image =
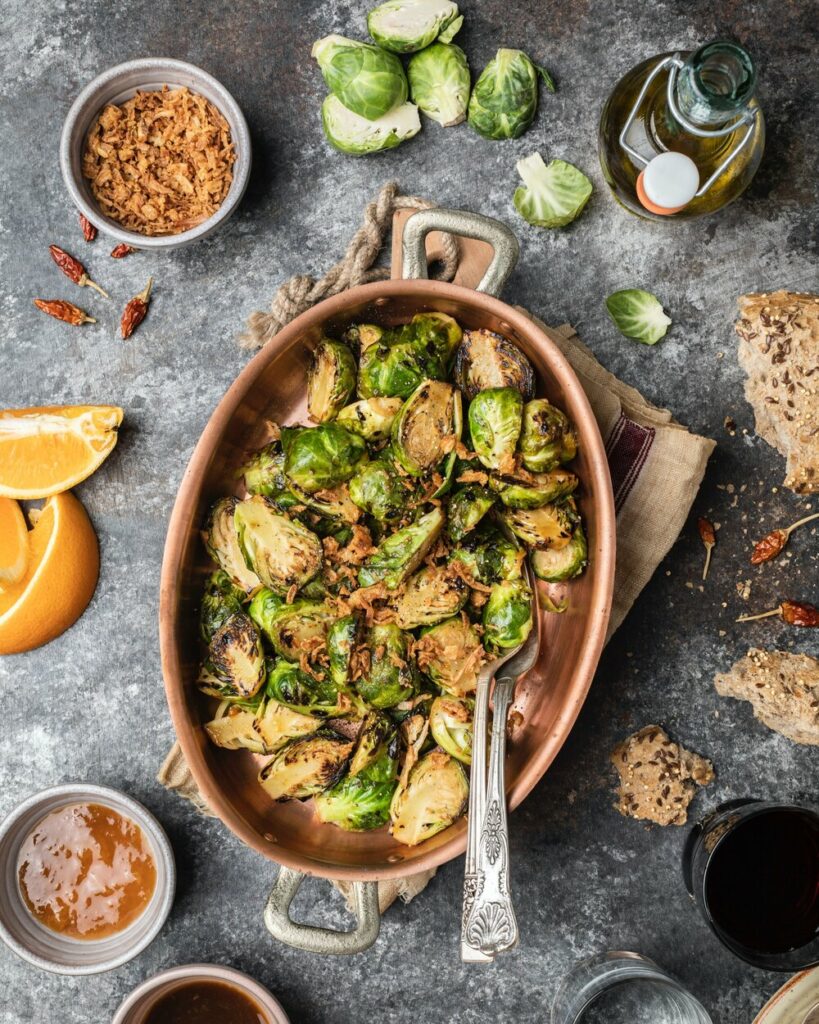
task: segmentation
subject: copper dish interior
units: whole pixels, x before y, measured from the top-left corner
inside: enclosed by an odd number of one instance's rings
[[[541,612],[541,648],[537,665],[519,684],[513,709],[517,725],[512,732],[507,761],[508,794],[513,808],[528,794],[560,749],[586,696],[602,647],[609,614],[614,562],[614,515],[610,479],[600,434],[577,378],[554,343],[524,315],[498,300],[462,287],[430,281],[389,281],[362,286],[323,302],[290,324],[248,364],[219,404],[197,446],[182,483],[170,523],[162,574],[160,629],[166,691],[175,729],[198,786],[213,811],[245,842],[274,861],[317,876],[363,880],[398,876],[439,865],[459,854],[465,847],[465,819],[416,848],[396,844],[385,829],[367,833],[350,833],[315,821],[310,802],[271,803],[255,779],[264,756],[219,749],[209,742],[201,725],[211,716],[215,703],[199,693],[194,685],[201,653],[198,637],[198,606],[205,576],[212,568],[197,535],[210,505],[219,496],[238,492],[235,472],[247,452],[267,440],[265,421],[305,422],[306,371],[311,351],[323,331],[335,337],[352,322],[400,323],[426,308],[453,314],[465,328],[487,328],[513,339],[531,359],[538,375],[538,391],[566,411],[578,427],[581,445],[575,467],[582,481],[579,501],[588,533],[590,566],[580,579],[548,589],[558,597],[562,587],[571,591],[570,609],[563,615]]]

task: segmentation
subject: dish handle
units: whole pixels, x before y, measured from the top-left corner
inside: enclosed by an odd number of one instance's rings
[[[290,946],[314,953],[340,955],[348,955],[362,952],[372,946],[378,936],[380,928],[380,912],[378,902],[378,885],[376,881],[352,882],[355,907],[356,927],[348,932],[301,924],[292,919],[289,912],[291,904],[306,875],[299,871],[282,866],[268,898],[264,912],[264,922],[273,937]]]

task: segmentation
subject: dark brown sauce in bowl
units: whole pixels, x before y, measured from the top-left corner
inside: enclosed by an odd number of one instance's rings
[[[269,1019],[257,1002],[249,995],[231,984],[215,980],[194,980],[176,986],[159,997],[151,1006],[141,1024],[270,1024]]]

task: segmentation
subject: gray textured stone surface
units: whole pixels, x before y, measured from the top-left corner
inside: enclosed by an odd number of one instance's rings
[[[387,155],[355,160],[327,149],[317,112],[324,90],[308,52],[313,39],[332,31],[363,34],[364,0],[309,3],[129,3],[2,0],[0,48],[0,310],[0,407],[93,401],[119,403],[127,412],[120,444],[101,471],[78,490],[100,534],[103,572],[92,605],[77,626],[44,649],[0,661],[4,713],[0,741],[0,816],[36,789],[78,778],[122,787],[158,813],[174,842],[180,873],[177,902],[163,935],[137,961],[108,975],[76,981],[41,975],[0,947],[0,1022],[102,1022],[137,982],[164,967],[192,961],[220,961],[248,970],[277,994],[295,1021],[542,1022],[560,975],[577,959],[604,947],[642,950],[672,970],[700,997],[718,1024],[745,1023],[783,980],[736,961],[710,934],[685,895],[678,870],[685,829],[648,830],[614,813],[607,753],[628,731],[654,720],[715,763],[719,779],[694,803],[694,815],[724,799],[748,794],[805,801],[816,798],[817,751],[797,747],[755,723],[747,706],[717,698],[710,679],[754,643],[817,653],[816,639],[768,621],[743,627],[733,621],[746,607],[734,585],[751,580],[748,607],[761,610],[785,595],[817,601],[816,532],[795,536],[788,558],[755,570],[746,565],[749,542],[768,528],[794,520],[810,503],[780,489],[783,461],[754,435],[736,361],[732,326],[736,296],[745,290],[816,289],[816,34],[810,4],[793,2],[524,3],[466,0],[461,44],[478,70],[500,45],[522,46],[552,68],[561,85],[557,96],[544,95],[535,128],[516,142],[490,143],[462,127],[442,130],[428,123],[418,139]],[[702,551],[692,520],[606,652],[579,723],[548,775],[511,820],[522,942],[519,952],[489,968],[465,969],[456,958],[461,863],[449,864],[415,903],[389,911],[376,947],[353,960],[324,960],[273,945],[262,928],[261,903],[273,869],[228,833],[158,787],[153,778],[172,737],[159,670],[156,614],[158,577],[167,518],[184,466],[213,407],[246,360],[233,341],[245,317],[293,272],[321,272],[342,250],[367,199],[390,177],[405,190],[500,217],[515,227],[523,255],[505,295],[554,323],[572,320],[605,365],[719,444],[694,510],[722,524],[711,577],[699,588]],[[90,247],[82,242],[59,176],[56,145],[62,120],[76,92],[99,71],[129,57],[160,54],[192,60],[230,87],[247,114],[256,147],[252,184],[239,214],[221,234],[184,252],[110,262],[104,236]],[[606,191],[596,160],[596,119],[605,93],[621,72],[650,53],[734,34],[759,56],[761,98],[769,119],[769,150],[746,198],[716,217],[686,224],[644,224],[619,209]],[[515,160],[534,149],[577,163],[594,179],[595,193],[583,218],[562,232],[542,232],[524,225],[512,208]],[[653,350],[622,339],[607,320],[602,299],[613,289],[639,284],[657,292],[675,321],[669,336]],[[47,258],[51,241],[78,253],[115,297],[112,303],[72,289]],[[127,345],[114,335],[120,302],[142,288],[149,273],[157,279],[151,315]],[[31,308],[33,296],[72,298],[93,309],[101,323],[78,330],[52,322]],[[325,883],[315,882],[299,902],[308,919],[340,924],[345,914]],[[739,424],[734,438],[722,428],[726,414]]]

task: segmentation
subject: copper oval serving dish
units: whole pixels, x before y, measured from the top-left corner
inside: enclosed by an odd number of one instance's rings
[[[568,735],[588,691],[604,641],[609,616],[615,554],[615,522],[610,478],[602,440],[588,401],[570,365],[550,338],[522,313],[486,292],[500,289],[517,258],[517,242],[508,228],[488,219],[457,211],[431,210],[410,217],[404,235],[403,269],[417,279],[392,280],[360,286],[322,302],[289,324],[251,360],[217,406],[191,457],[171,516],[161,577],[160,638],[166,691],[176,733],[199,790],[215,814],[246,844],[284,867],[279,894],[265,920],[276,935],[303,948],[324,948],[272,927],[271,918],[288,905],[301,873],[362,883],[407,875],[437,866],[464,852],[466,836],[465,819],[415,848],[396,843],[385,829],[370,833],[352,833],[315,822],[310,804],[270,802],[256,780],[261,756],[218,749],[209,742],[202,728],[212,704],[195,687],[199,659],[198,606],[209,563],[198,534],[212,501],[236,490],[235,470],[247,452],[265,441],[265,419],[286,423],[306,420],[306,373],[311,351],[323,332],[336,337],[352,322],[401,323],[423,310],[441,310],[457,318],[464,328],[486,328],[512,339],[532,361],[538,376],[537,392],[564,409],[577,426],[580,442],[575,468],[581,480],[580,502],[589,540],[590,566],[583,576],[569,584],[572,604],[563,616],[541,612],[541,647],[536,668],[518,683],[514,707],[522,717],[509,746],[507,770],[509,807],[519,804],[546,771]],[[430,230],[444,230],[492,244],[496,254],[478,290],[425,279],[424,239]],[[375,917],[373,941],[377,932],[377,904],[374,884],[357,903]]]

